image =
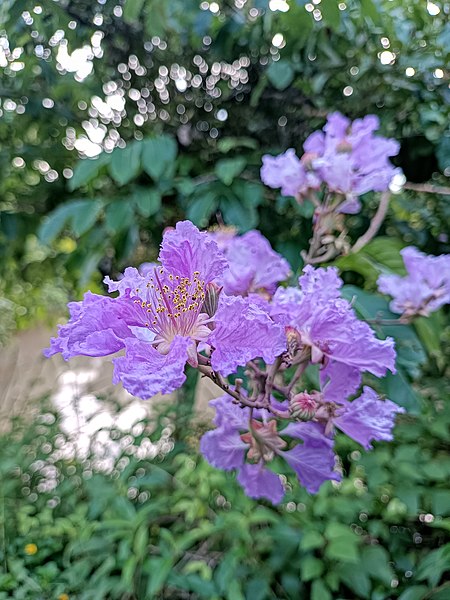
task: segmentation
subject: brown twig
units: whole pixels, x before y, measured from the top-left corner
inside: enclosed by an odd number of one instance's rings
[[[377,210],[371,221],[367,231],[358,239],[350,250],[350,253],[355,253],[359,251],[373,239],[377,233],[386,215],[389,206],[390,192],[388,191],[382,193]]]
[[[308,361],[304,361],[299,364],[288,386],[287,387],[288,395],[287,393],[288,398],[293,388],[297,382],[303,374],[306,369],[308,365]]]
[[[432,184],[424,183],[415,183],[407,182],[403,185],[403,189],[419,192],[432,193],[443,195],[450,195],[450,187],[436,186]]]

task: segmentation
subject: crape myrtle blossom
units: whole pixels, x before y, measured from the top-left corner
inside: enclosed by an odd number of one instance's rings
[[[349,302],[341,296],[342,281],[336,268],[304,267],[298,287],[276,288],[280,281],[289,275],[289,266],[257,231],[251,231],[242,236],[202,233],[188,220],[165,232],[157,264],[142,264],[140,269],[129,267],[117,282],[105,277],[105,283],[114,297],[87,293],[82,302],[69,303],[70,321],[61,327],[45,353],[48,357],[60,352],[66,361],[75,355],[104,356],[122,352],[114,359],[114,383],[121,383],[131,394],[148,399],[159,393],[170,393],[184,384],[186,362],[216,383],[226,394],[211,403],[216,408],[215,429],[206,433],[200,443],[201,452],[214,467],[237,472],[237,480],[248,496],[278,503],[284,498],[284,486],[276,471],[282,464],[291,469],[308,492],[316,493],[324,481],[341,479],[335,469],[334,434],[338,429],[369,449],[373,440],[390,440],[396,414],[403,411],[389,400],[380,401],[372,389],[365,387],[357,399],[364,371],[380,377],[395,369],[394,341],[377,339],[368,324],[359,320]],[[303,372],[312,364],[319,365],[318,389],[308,391],[302,383]],[[225,378],[235,375],[233,385]]]
[[[309,189],[318,189],[321,183],[320,179],[310,170],[306,169],[304,165],[296,155],[294,149],[290,148],[285,152],[277,156],[265,155],[262,158],[263,165],[260,173],[262,181],[271,188],[281,188],[281,193],[286,196],[292,196],[305,195]]]
[[[327,480],[339,480],[340,476],[334,470],[333,442],[322,434],[319,426],[313,423],[297,423],[293,431],[291,425],[278,432],[276,421],[264,410],[254,411],[252,415],[249,408],[242,409],[231,403],[231,398],[225,395],[209,403],[216,409],[215,429],[203,435],[200,445],[201,452],[212,466],[228,471],[238,470],[237,479],[247,495],[255,499],[264,498],[275,504],[282,502],[284,491],[279,476],[267,467],[276,456],[285,460],[294,471],[302,484],[309,492],[316,493],[323,482]],[[288,450],[284,435],[301,442]]]
[[[335,469],[335,458],[333,450],[333,437],[337,428],[368,450],[372,449],[372,441],[389,441],[393,439],[392,430],[394,426],[396,414],[406,411],[389,400],[380,400],[373,389],[365,386],[361,395],[351,402],[343,398],[337,403],[329,401],[326,392],[303,393],[303,403],[308,397],[316,408],[311,421],[299,423],[289,423],[286,427],[279,429],[275,420],[270,418],[268,411],[254,410],[252,414],[248,408],[241,409],[231,402],[232,398],[225,395],[209,403],[216,409],[215,429],[203,435],[200,445],[201,452],[211,465],[226,471],[237,470],[237,480],[248,496],[256,499],[264,498],[276,505],[283,500],[284,492],[278,476],[269,467],[275,457],[283,459],[290,466],[305,489],[312,494],[317,493],[321,485],[328,480],[340,481],[340,476]]]
[[[360,211],[359,196],[370,191],[381,192],[387,190],[394,175],[402,171],[392,165],[388,158],[398,154],[399,144],[394,140],[374,135],[379,126],[379,119],[373,114],[352,122],[340,113],[336,112],[329,115],[323,131],[316,131],[308,137],[303,146],[304,153],[300,160],[295,154],[294,150],[290,149],[277,157],[263,156],[263,166],[261,170],[261,179],[268,187],[281,188],[282,195],[307,196],[310,190],[317,190],[323,183],[326,187],[326,191],[344,195],[344,201],[337,206],[336,211],[353,214]]]
[[[378,280],[378,291],[393,297],[390,307],[393,312],[402,314],[406,319],[415,315],[427,316],[444,305],[450,303],[450,255],[430,256],[421,252],[414,247],[406,247],[401,252],[408,275],[404,277],[396,275],[381,275]]]
[[[368,324],[359,320],[348,301],[340,297],[340,288],[343,283],[334,267],[315,269],[308,265],[299,279],[300,290],[295,291],[285,288],[279,288],[274,296],[270,311],[273,319],[297,334],[299,348],[308,349],[311,362],[326,365],[330,362],[342,365],[344,369],[353,369],[355,373],[367,371],[379,377],[384,376],[388,370],[395,373],[395,358],[394,341],[390,338],[379,340]]]
[[[259,293],[267,297],[272,296],[278,284],[289,276],[291,272],[289,263],[279,254],[273,250],[268,240],[258,231],[252,230],[240,236],[219,228],[209,234],[216,241],[226,257],[229,268],[215,281],[223,287],[224,294],[246,296],[250,294]]]
[[[317,392],[313,396],[318,407],[314,415],[315,419],[324,424],[326,433],[332,433],[335,427],[359,443],[368,451],[372,448],[371,441],[389,441],[393,439],[392,432],[396,414],[406,412],[403,408],[389,400],[381,400],[373,389],[367,386],[363,386],[363,393],[356,399],[348,401],[349,397],[354,396],[361,384],[361,373],[352,367],[344,367],[338,363],[330,362],[320,373],[321,393]]]
[[[205,233],[201,233],[190,221],[184,221],[165,233],[159,257],[160,265],[145,275],[132,268],[127,269],[119,283],[106,279],[110,291],[118,291],[120,296],[113,298],[87,293],[83,301],[70,304],[71,320],[59,328],[58,337],[51,340],[46,356],[61,353],[66,361],[75,355],[106,356],[124,349],[126,355],[114,358],[114,383],[121,382],[130,393],[143,398],[149,398],[159,393],[171,393],[185,382],[184,368],[187,361],[197,365],[197,345],[201,342],[211,347],[214,369],[226,376],[252,358],[261,357],[269,364],[285,349],[284,329],[246,298],[230,297],[219,300],[216,315],[209,315],[204,309],[213,280],[221,275],[227,268],[227,261],[215,242]],[[245,342],[245,352],[240,351]]]

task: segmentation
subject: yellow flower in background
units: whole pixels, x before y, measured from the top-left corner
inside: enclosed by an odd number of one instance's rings
[[[65,593],[63,593],[58,596],[58,600],[69,600],[69,595]]]
[[[30,544],[25,545],[24,550],[27,555],[33,555],[37,553],[38,549],[37,545],[33,543],[28,543]]]

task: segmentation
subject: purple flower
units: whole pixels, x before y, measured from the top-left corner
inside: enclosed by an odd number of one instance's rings
[[[225,376],[234,372],[238,366],[243,366],[250,360],[261,356],[266,363],[272,363],[286,348],[286,340],[283,327],[273,321],[267,313],[247,299],[238,296],[230,297],[222,295],[219,302],[219,306],[214,319],[215,327],[207,341],[214,349],[211,359],[212,368]]]
[[[224,239],[223,233],[219,230],[210,234],[215,241],[219,237],[222,249],[230,267],[221,277],[217,279],[217,284],[222,285],[225,293],[231,295],[240,295],[244,296],[256,292],[271,296],[275,291],[277,284],[287,278],[290,274],[290,267],[287,261],[272,249],[268,240],[257,231],[253,230],[248,232],[241,236],[228,236]]]
[[[320,371],[320,376],[321,388],[327,401],[340,403],[356,393],[360,386],[362,379],[361,372],[358,368],[333,361],[329,361]]]
[[[147,341],[131,338],[126,341],[126,355],[113,359],[114,366],[113,383],[121,382],[126,390],[133,395],[146,399],[150,398],[159,393],[166,394],[170,393],[182,386],[186,379],[184,369],[188,356],[188,351],[192,341],[187,337],[175,336],[166,353],[162,354],[153,348]]]
[[[273,299],[270,313],[274,320],[297,331],[303,347],[310,349],[312,362],[326,365],[329,361],[342,364],[361,372],[368,371],[377,376],[384,376],[388,369],[395,373],[395,354],[393,339],[379,340],[367,323],[358,320],[350,304],[339,296],[339,290],[342,282],[333,268],[328,269],[307,267],[303,276],[299,280],[301,287],[301,295],[290,293],[288,300],[286,294],[276,293]]]
[[[241,414],[237,413],[230,396],[225,395],[211,403],[217,410],[216,422],[217,428],[204,434],[200,443],[201,452],[212,466],[225,470],[239,470],[237,479],[248,496],[255,498],[264,498],[276,504],[282,500],[284,493],[279,477],[266,466],[277,456],[283,458],[296,473],[300,481],[310,493],[316,493],[323,482],[330,479],[339,480],[339,476],[334,470],[333,441],[323,435],[322,427],[313,423],[301,423],[288,425],[284,430],[278,432],[276,421],[268,419],[266,411],[255,410],[250,424],[250,408],[237,409]],[[288,436],[300,441],[294,448],[285,451],[286,443],[282,437]]]
[[[279,504],[282,500],[284,496],[284,490],[279,477],[277,474],[265,468],[264,464],[260,462],[256,464],[245,463],[240,469],[237,478],[237,480],[243,488],[247,496],[254,499],[264,498],[275,504]]]
[[[313,494],[317,493],[322,483],[328,480],[340,481],[340,475],[334,471],[335,461],[335,456],[333,450],[333,441],[324,435],[322,427],[315,423],[310,422],[308,423],[293,423],[289,425],[282,431],[282,435],[293,437],[302,440],[303,443],[295,446],[292,450],[281,452],[281,456],[285,459],[298,476],[300,482],[308,492]]]
[[[142,316],[136,313],[133,306],[128,299],[115,299],[86,292],[83,302],[72,302],[68,304],[71,317],[67,324],[58,327],[58,337],[51,339],[49,348],[44,351],[45,356],[49,357],[57,353],[61,353],[64,359],[68,360],[74,356],[81,355],[96,357],[112,354],[122,349],[125,344],[125,340],[133,335],[130,327],[137,326],[143,326]]]
[[[228,263],[215,242],[206,232],[201,232],[189,221],[178,222],[175,229],[166,231],[161,247],[159,259],[165,270],[175,276],[190,278],[197,272],[201,275],[202,279],[207,283],[212,281],[224,272],[228,268]]]
[[[333,424],[347,435],[359,443],[367,450],[372,448],[371,442],[374,440],[379,441],[390,441],[393,439],[392,430],[394,426],[396,413],[405,413],[405,409],[388,400],[380,400],[374,390],[367,386],[363,388],[363,392],[360,397],[351,402],[341,401],[342,407],[338,408],[337,415],[333,419]]]
[[[315,132],[304,142],[304,148],[306,155],[317,175],[328,187],[332,191],[346,195],[349,205],[341,207],[340,211],[353,214],[359,210],[355,197],[370,191],[386,191],[394,175],[401,171],[390,164],[389,157],[398,155],[399,145],[395,140],[373,135],[379,127],[379,122],[377,117],[370,115],[352,122],[339,113],[333,113],[328,116],[327,122],[322,132]]]
[[[228,266],[226,260],[213,240],[186,220],[164,236],[159,259],[161,264],[144,275],[134,268],[128,268],[118,283],[106,278],[110,291],[119,292],[117,299],[87,293],[83,302],[71,304],[71,318],[68,324],[60,328],[58,338],[53,339],[45,355],[50,356],[60,351],[66,360],[76,355],[103,356],[125,349],[125,356],[114,359],[114,383],[121,382],[130,393],[147,399],[159,392],[168,393],[181,386],[185,379],[184,368],[187,361],[195,365],[197,360],[197,344],[202,343],[212,348],[211,362],[213,369],[224,375],[230,374],[251,359],[261,357],[269,364],[286,349],[286,341],[283,328],[272,320],[261,304],[253,304],[252,298],[228,297],[222,294],[218,302],[207,302],[215,279],[220,278]]]
[[[286,196],[294,196],[307,193],[308,189],[312,187],[319,187],[320,183],[316,181],[314,174],[310,174],[296,155],[294,149],[290,148],[285,152],[277,156],[265,155],[262,157],[263,165],[260,172],[261,179],[265,185],[274,188],[281,188],[281,193]]]
[[[432,312],[437,310],[445,304],[450,303],[450,255],[430,256],[422,253],[413,247],[406,247],[401,252],[408,274],[405,278],[397,275],[381,275],[378,280],[378,288],[381,292],[392,296],[393,300],[390,305],[391,311],[403,314],[408,317],[415,315],[427,316]]]

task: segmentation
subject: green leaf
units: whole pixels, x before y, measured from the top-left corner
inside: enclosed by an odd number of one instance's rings
[[[436,586],[439,582],[443,573],[450,570],[450,544],[447,544],[433,551],[426,555],[424,559],[419,563],[416,574],[417,580],[427,579],[431,586]]]
[[[235,574],[239,559],[237,552],[228,552],[220,563],[216,570],[214,574],[214,580],[216,583],[221,594],[225,594],[230,582]]]
[[[155,598],[162,588],[173,567],[173,559],[170,557],[159,558],[161,557],[155,557],[148,560],[145,565],[145,570],[150,574],[147,587],[147,598]]]
[[[201,195],[196,196],[189,198],[186,214],[187,218],[193,222],[196,225],[200,227],[207,227],[211,214],[214,212],[218,205],[218,199],[216,195],[212,190]]]
[[[320,9],[322,14],[325,21],[332,29],[337,30],[339,29],[341,22],[341,12],[338,7],[338,0],[329,0],[322,3]]]
[[[378,12],[377,8],[373,0],[361,0],[361,7],[363,16],[369,17],[375,24],[378,24],[380,20],[380,16]]]
[[[230,186],[234,179],[242,172],[246,165],[246,159],[242,158],[236,158],[232,159],[222,159],[217,162],[215,166],[215,173],[220,181],[222,181],[225,185]]]
[[[346,537],[340,537],[332,540],[325,548],[325,556],[329,559],[335,559],[344,562],[355,563],[355,564],[359,562],[358,542],[355,540],[350,541],[350,539]]]
[[[141,146],[140,142],[135,141],[130,143],[124,148],[115,148],[111,155],[111,161],[109,165],[109,171],[114,180],[121,186],[124,185],[136,177],[140,169],[140,164]]]
[[[126,560],[123,566],[122,571],[121,581],[125,587],[130,588],[134,587],[133,584],[133,579],[138,567],[138,560],[136,556],[130,555]]]
[[[142,10],[145,0],[126,0],[123,12],[123,18],[126,23],[132,23],[138,21],[138,19]]]
[[[382,390],[390,400],[406,409],[409,414],[419,414],[421,409],[421,400],[411,385],[406,374],[403,369],[397,367],[397,371],[395,375],[388,372],[386,376],[380,380],[380,385]]]
[[[133,206],[129,200],[125,199],[126,200],[118,200],[114,201],[107,206],[105,211],[106,215],[106,227],[109,232],[113,234],[128,228],[132,223],[134,216]]]
[[[142,141],[142,154],[141,158],[143,167],[147,174],[151,176],[153,180],[157,181],[165,176],[167,178],[171,178],[173,174],[178,150],[176,141],[171,137],[167,135],[163,135],[153,138]]]
[[[443,331],[444,327],[442,316],[442,311],[433,313],[427,317],[419,317],[414,320],[414,327],[417,332],[420,339],[431,356],[438,357],[442,355],[441,343],[440,343],[442,331]]]
[[[240,582],[234,577],[229,583],[227,591],[225,596],[227,600],[246,600],[244,596]]]
[[[231,150],[238,148],[248,148],[253,150],[257,149],[258,145],[257,141],[252,138],[248,137],[225,137],[218,140],[217,145],[218,150],[223,153],[227,153]]]
[[[436,151],[436,155],[438,162],[439,167],[441,171],[447,174],[447,170],[450,170],[450,135],[442,137],[437,147]]]
[[[90,229],[97,219],[103,205],[101,201],[95,200],[81,199],[83,200],[74,200],[60,206],[51,213],[43,222],[38,231],[38,236],[41,242],[45,244],[50,244],[58,235],[63,230],[67,223],[70,223],[74,233],[78,237]]]
[[[417,586],[418,585],[409,587],[399,596],[398,600],[423,600],[430,588],[421,585]]]
[[[430,490],[429,494],[431,495],[432,509],[433,513],[437,515],[444,516],[450,515],[450,491],[446,490]]]
[[[145,30],[149,37],[156,36],[164,36],[166,32],[167,22],[168,20],[166,3],[162,2],[159,0],[147,0],[145,26]]]
[[[258,214],[253,206],[246,205],[233,196],[232,196],[220,201],[220,206],[224,219],[227,224],[234,225],[242,232],[252,229],[258,225]]]
[[[389,587],[394,576],[393,570],[389,563],[390,557],[386,549],[379,545],[374,545],[363,548],[362,553],[362,567],[365,573],[372,578],[378,579]]]
[[[401,240],[384,236],[380,236],[372,240],[368,245],[363,248],[362,252],[371,257],[375,266],[382,272],[388,270],[401,275],[406,273],[403,260],[400,251],[404,248],[404,244]]]
[[[276,89],[281,90],[285,90],[293,81],[295,72],[291,62],[285,59],[282,59],[278,61],[271,63],[266,72],[268,78],[270,82]]]
[[[101,201],[95,200],[79,200],[72,203],[71,225],[74,233],[78,238],[82,235],[94,225],[101,210],[103,205]]]
[[[70,192],[86,184],[97,176],[101,168],[109,163],[111,159],[111,154],[102,153],[97,159],[85,159],[79,160],[74,169],[72,178],[68,182],[67,186]]]
[[[312,530],[305,532],[300,541],[300,548],[305,551],[316,549],[322,547],[324,544],[324,539],[322,535],[316,530],[312,529]]]
[[[341,257],[335,261],[336,266],[341,270],[346,271],[354,271],[361,274],[365,278],[367,286],[374,287],[380,274],[393,272],[402,275],[406,272],[400,252],[404,244],[398,240],[391,238],[381,237],[375,239],[357,253]]]
[[[161,205],[161,194],[156,188],[142,188],[144,187],[136,189],[132,196],[132,200],[139,214],[145,218],[152,216],[159,212]]]
[[[143,523],[138,528],[134,539],[133,550],[136,556],[140,559],[144,559],[147,552],[147,548],[149,537],[149,531],[147,523]]]
[[[270,587],[268,582],[266,578],[261,573],[255,577],[249,580],[245,588],[245,596],[247,599],[258,600],[267,600],[270,596]]]
[[[238,199],[242,201],[246,204],[250,206],[257,207],[262,203],[264,196],[264,189],[262,185],[255,182],[251,182],[240,179],[236,179],[233,183],[231,187],[233,192]]]
[[[311,579],[315,579],[321,576],[324,570],[324,566],[323,561],[317,558],[310,556],[306,556],[301,562],[300,566],[301,572],[301,578],[303,582],[310,581]]]
[[[340,578],[345,584],[348,587],[360,598],[368,599],[371,589],[371,585],[369,577],[360,569],[350,565],[341,565],[339,572]]]
[[[311,593],[310,600],[332,600],[332,596],[328,588],[323,581],[317,579],[312,583],[311,589]]]

